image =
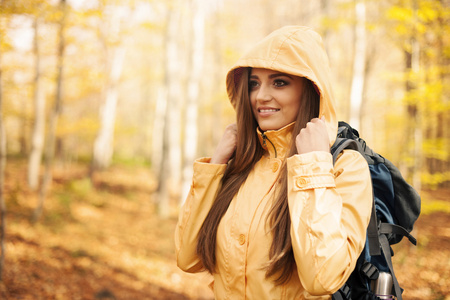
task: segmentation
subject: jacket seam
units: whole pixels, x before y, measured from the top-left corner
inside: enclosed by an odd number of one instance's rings
[[[189,201],[188,205],[189,209],[186,217],[186,221],[181,224],[180,225],[180,240],[179,238],[180,244],[179,249],[177,249],[177,262],[179,259],[179,255],[184,244],[184,238],[183,238],[186,228],[191,216],[192,208],[192,201]]]
[[[287,40],[292,39],[290,38],[300,30],[296,30],[294,31],[290,34],[290,35],[286,37],[278,48],[278,50],[274,58],[271,63],[271,67],[273,67],[273,65],[277,59],[280,53],[282,48],[283,48],[283,46],[286,42]]]

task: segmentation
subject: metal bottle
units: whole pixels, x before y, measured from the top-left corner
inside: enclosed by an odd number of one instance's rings
[[[378,279],[372,281],[371,286],[373,293],[379,298],[384,300],[385,299],[396,299],[396,297],[392,294],[393,282],[391,274],[386,272],[380,272],[379,275]]]

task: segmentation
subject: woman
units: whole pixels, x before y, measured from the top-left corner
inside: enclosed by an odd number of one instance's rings
[[[327,58],[319,35],[307,27],[289,26],[277,30],[264,39],[238,61],[227,75],[227,87],[229,98],[237,113],[237,123],[228,126],[212,158],[202,158],[195,161],[193,181],[190,193],[181,211],[175,235],[178,266],[186,272],[208,271],[215,277],[212,286],[216,299],[329,299],[348,279],[364,246],[366,230],[370,217],[372,194],[369,171],[365,159],[356,151],[346,149],[333,166],[330,150],[338,131]]]

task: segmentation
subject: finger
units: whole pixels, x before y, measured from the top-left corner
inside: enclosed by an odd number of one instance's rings
[[[312,120],[308,123],[318,123],[322,121],[322,119],[318,118],[315,118],[311,119]]]

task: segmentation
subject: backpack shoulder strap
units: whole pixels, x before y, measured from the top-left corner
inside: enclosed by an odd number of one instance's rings
[[[367,229],[367,239],[369,250],[370,255],[373,256],[381,255],[378,227],[378,219],[376,214],[376,210],[375,203],[373,203],[372,206],[372,210],[371,215]]]
[[[380,234],[380,243],[381,247],[383,250],[384,257],[387,263],[393,280],[393,284],[395,293],[395,295],[397,298],[397,300],[402,300],[402,290],[395,275],[391,257],[391,249],[386,235],[382,234]]]
[[[334,165],[340,153],[345,149],[352,149],[362,153],[362,150],[360,145],[356,140],[344,138],[337,138],[334,144],[331,148],[331,152],[333,157],[333,165]]]
[[[352,300],[351,293],[351,288],[345,283],[337,292],[332,295],[332,300]]]
[[[390,234],[394,234],[397,236],[403,236],[407,237],[412,244],[417,245],[417,241],[406,229],[399,225],[388,223],[382,223],[380,224],[380,228],[379,230],[380,234],[384,234],[388,235]]]

